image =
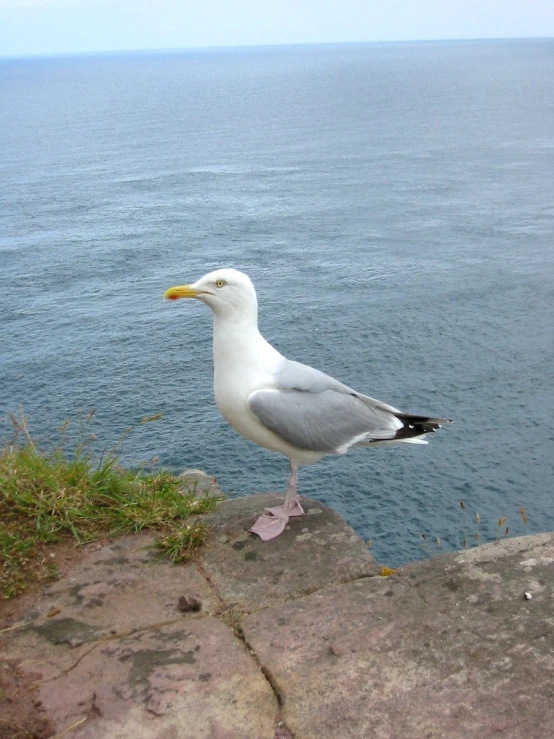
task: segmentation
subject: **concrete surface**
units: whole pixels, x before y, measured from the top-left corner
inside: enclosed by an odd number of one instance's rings
[[[18,675],[32,677],[30,687],[51,728],[49,736],[83,739],[303,739],[457,739],[494,737],[544,739],[554,735],[554,533],[513,539],[408,565],[385,578],[362,542],[337,514],[316,501],[302,500],[307,516],[294,520],[281,537],[266,544],[246,531],[262,507],[277,500],[272,494],[227,501],[209,518],[212,539],[195,563],[175,567],[156,559],[149,536],[126,537],[90,550],[65,577],[47,588],[11,630],[0,635],[3,662],[17,665]],[[200,611],[181,611],[178,605],[191,598],[201,602]]]

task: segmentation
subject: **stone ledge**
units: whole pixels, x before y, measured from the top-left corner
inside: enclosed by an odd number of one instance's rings
[[[305,498],[300,499],[307,516],[293,519],[280,536],[270,542],[264,542],[248,530],[265,507],[282,504],[283,494],[264,493],[225,501],[217,512],[205,519],[212,530],[211,540],[200,556],[207,573],[228,606],[240,612],[250,612],[266,608],[273,604],[311,593],[333,583],[349,581],[378,574],[379,569],[365,544],[337,513],[319,502]]]
[[[54,733],[77,739],[248,739],[394,739],[465,739],[470,736],[545,739],[554,724],[554,533],[511,539],[409,565],[384,578],[364,544],[337,514],[316,501],[303,499],[307,517],[293,520],[281,537],[265,544],[247,530],[263,507],[282,501],[282,495],[262,494],[224,502],[218,512],[208,517],[212,538],[195,563],[175,567],[152,556],[150,536],[125,537],[100,548],[92,547],[64,578],[47,588],[13,630],[0,635],[4,663],[17,664],[23,685],[32,682],[32,693]],[[201,602],[201,611],[182,613],[178,607],[180,596],[193,596]]]

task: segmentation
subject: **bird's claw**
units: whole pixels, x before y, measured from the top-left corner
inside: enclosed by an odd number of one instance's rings
[[[271,508],[265,508],[264,510],[273,516],[280,518],[285,517],[305,516],[305,513],[302,507],[298,501],[294,501],[290,508],[286,512],[284,506],[282,506]]]
[[[289,517],[302,516],[306,514],[298,501],[294,501],[287,511],[284,506],[264,509],[265,513],[260,516],[250,530],[250,532],[257,534],[263,541],[267,541],[277,537],[283,532],[289,520]]]
[[[262,514],[249,530],[249,531],[258,535],[264,541],[268,541],[280,535],[288,522],[288,518]]]

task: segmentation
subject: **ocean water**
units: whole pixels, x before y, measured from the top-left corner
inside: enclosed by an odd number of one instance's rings
[[[498,535],[498,519],[505,516],[512,535],[553,529],[553,407],[554,41],[546,40],[287,47],[32,59],[0,60],[0,434],[7,439],[13,433],[7,414],[24,407],[31,432],[45,445],[54,440],[65,417],[76,431],[79,415],[97,409],[89,428],[108,449],[125,429],[148,414],[163,413],[162,420],[140,426],[124,442],[128,464],[158,462],[173,469],[202,468],[217,477],[228,495],[285,488],[287,461],[238,437],[219,415],[212,397],[211,316],[207,307],[190,301],[162,302],[166,287],[191,281],[217,266],[235,266],[250,274],[259,292],[261,332],[284,354],[322,369],[361,391],[412,412],[453,417],[456,424],[430,437],[430,445],[358,451],[301,469],[299,490],[335,508],[371,544],[378,560],[393,565],[462,547],[463,539],[489,541]]]

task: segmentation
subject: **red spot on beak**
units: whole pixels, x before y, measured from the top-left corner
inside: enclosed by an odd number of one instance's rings
[[[169,299],[172,300],[177,300],[178,298],[178,296],[176,295],[173,295],[169,296]]]

